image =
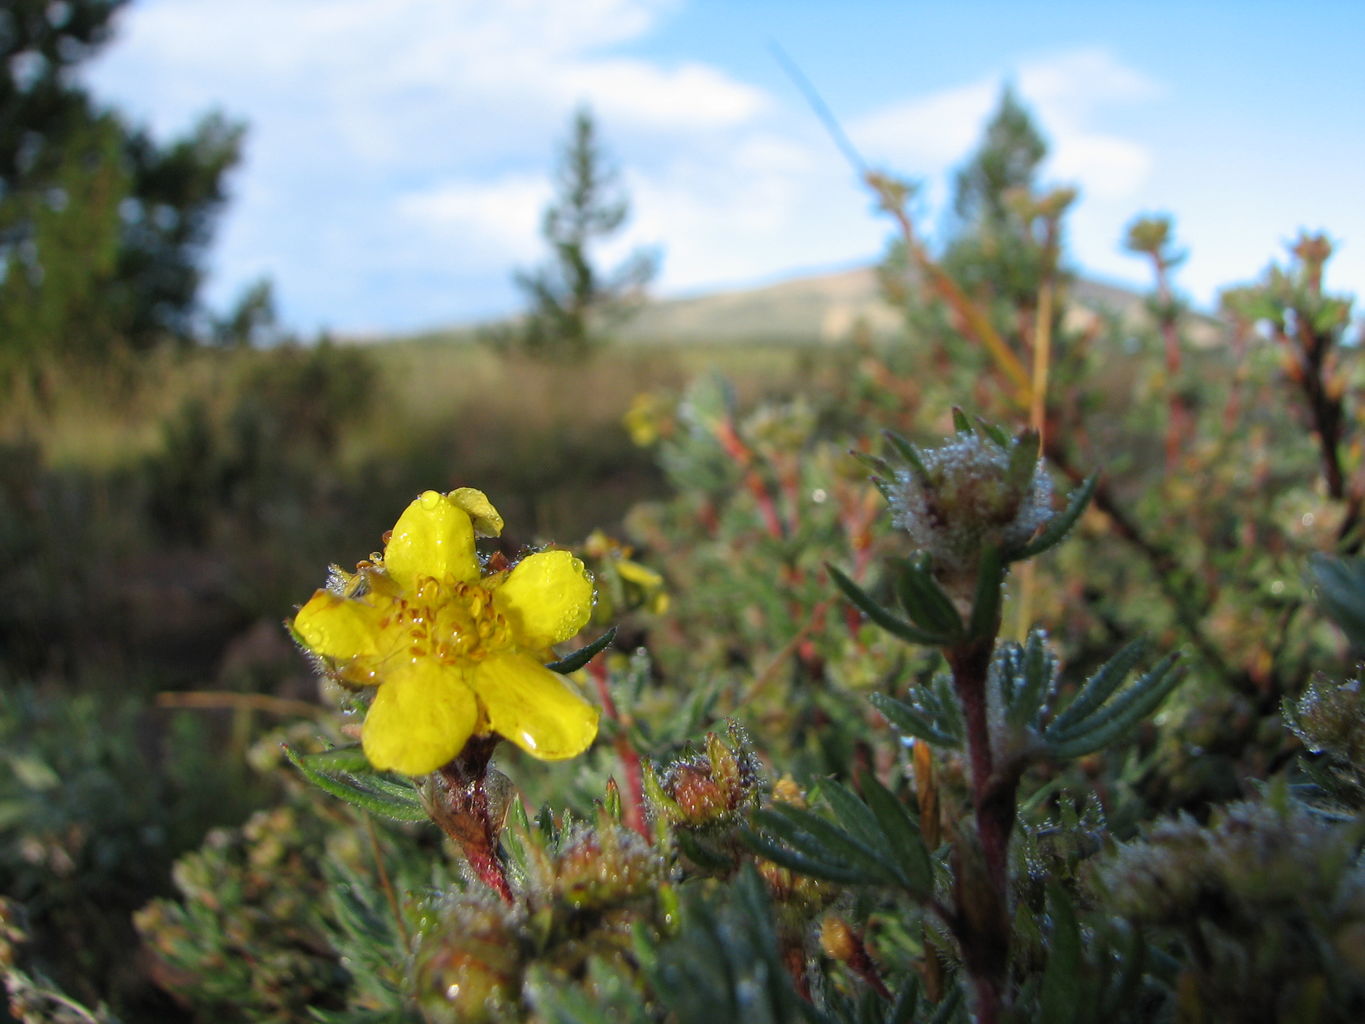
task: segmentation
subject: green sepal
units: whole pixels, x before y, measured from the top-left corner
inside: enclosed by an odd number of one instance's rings
[[[414,822],[429,821],[430,817],[413,787],[373,774],[359,775],[343,770],[314,768],[287,745],[282,745],[285,754],[310,782],[332,795],[373,814],[402,821]]]
[[[908,464],[922,483],[928,481],[928,471],[917,448],[907,440],[893,431],[884,431],[885,438],[902,460]]]
[[[982,433],[999,448],[1007,450],[1011,447],[1011,438],[1003,428],[978,417],[978,421]]]
[[[1070,758],[1080,756],[1110,744],[1134,727],[1157,707],[1182,679],[1184,672],[1175,666],[1180,655],[1173,653],[1165,658],[1124,692],[1093,714],[1068,730],[1064,737],[1048,737],[1051,754],[1058,758]]]
[[[975,429],[969,417],[961,407],[955,406],[951,409],[955,432],[958,434],[975,435]]]
[[[1073,492],[1064,510],[1052,519],[1038,536],[1018,550],[1011,553],[1010,561],[1018,561],[1028,559],[1044,552],[1057,545],[1077,522],[1092,498],[1099,480],[1099,472],[1092,474]]]
[[[1007,485],[1023,493],[1028,487],[1038,469],[1041,441],[1039,433],[1031,428],[1021,433],[1009,451],[1009,459],[1006,474]]]
[[[894,468],[887,460],[872,454],[856,450],[850,450],[849,455],[874,474],[883,477],[890,477],[894,475]]]
[[[616,627],[611,627],[603,634],[587,645],[572,652],[564,658],[546,665],[549,670],[561,674],[569,674],[583,667],[597,654],[612,643],[616,635]]]
[[[992,546],[982,548],[978,562],[976,588],[973,599],[972,610],[965,637],[966,641],[988,640],[994,638],[999,630],[1003,587],[1006,565],[999,548]]]
[[[917,626],[934,635],[944,637],[946,645],[955,642],[962,634],[963,626],[960,614],[935,578],[924,560],[897,562],[896,586],[897,596],[906,613]]]
[[[899,638],[909,643],[939,647],[947,644],[948,638],[925,631],[905,621],[880,605],[855,583],[834,566],[827,563],[826,567],[832,579],[850,601],[864,613],[869,619]]]
[[[898,731],[946,749],[956,749],[960,744],[959,740],[920,713],[917,709],[886,694],[876,693],[869,696],[870,701]]]

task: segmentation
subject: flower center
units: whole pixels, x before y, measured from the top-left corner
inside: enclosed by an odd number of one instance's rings
[[[441,583],[430,577],[420,579],[415,596],[401,598],[395,602],[393,615],[387,627],[405,633],[407,650],[413,660],[435,658],[446,664],[482,659],[487,655],[510,645],[512,637],[506,618],[494,608],[491,592],[476,583],[454,582]]]

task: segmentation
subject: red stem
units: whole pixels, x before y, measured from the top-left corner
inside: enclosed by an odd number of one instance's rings
[[[623,815],[626,825],[645,838],[650,839],[646,818],[643,788],[643,772],[639,755],[630,744],[623,730],[619,729],[614,740],[614,747],[621,762],[625,778]],[[588,666],[590,676],[593,680],[606,717],[619,725],[625,725],[609,690],[607,669],[604,660],[595,658]]]

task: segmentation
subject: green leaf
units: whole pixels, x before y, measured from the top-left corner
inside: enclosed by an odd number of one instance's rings
[[[581,648],[572,652],[564,658],[544,666],[555,673],[565,674],[571,673],[585,666],[598,653],[611,644],[616,635],[616,628],[612,627],[592,642]]]
[[[904,803],[885,787],[870,773],[865,773],[860,780],[863,797],[873,814],[894,855],[899,855],[898,863],[907,889],[922,896],[932,891],[932,865],[929,853],[924,844],[918,824]]]
[[[776,804],[755,812],[754,821],[797,853],[815,862],[830,866],[843,873],[853,872],[853,878],[865,883],[896,884],[894,869],[885,862],[884,856],[842,828],[812,811],[783,804]]]
[[[1117,925],[1129,938],[1125,948],[1119,948],[1116,952],[1120,973],[1117,982],[1108,988],[1100,1013],[1102,1019],[1117,1016],[1130,1006],[1143,975],[1146,963],[1146,944],[1140,930],[1120,921]]]
[[[995,637],[999,628],[1005,565],[998,547],[988,546],[982,549],[978,564],[978,574],[971,615],[965,638],[970,641],[985,640]]]
[[[968,416],[963,409],[955,405],[952,410],[952,415],[955,432],[959,434],[974,435],[975,429]]]
[[[1064,1024],[1076,1020],[1081,1004],[1081,940],[1080,931],[1069,899],[1060,885],[1054,883],[1048,887],[1047,900],[1052,927],[1048,943],[1048,959],[1043,978],[1038,1019],[1053,1024]]]
[[[884,855],[891,849],[882,830],[870,809],[852,789],[832,779],[819,779],[814,789],[828,802],[838,823],[850,832],[854,838],[879,855]]]
[[[1045,731],[1049,738],[1060,738],[1108,699],[1118,688],[1146,654],[1147,642],[1140,638],[1129,643],[1101,667],[1085,684],[1069,705],[1058,714]]]
[[[914,1016],[918,1005],[919,987],[919,981],[917,977],[911,976],[903,982],[885,1019],[885,1024],[910,1024]]]
[[[1071,730],[1060,740],[1049,738],[1052,755],[1059,758],[1077,757],[1108,745],[1133,728],[1157,707],[1182,679],[1184,674],[1176,665],[1179,655],[1172,653],[1106,706]]]
[[[947,749],[954,749],[960,745],[956,738],[940,728],[909,705],[885,694],[875,693],[869,696],[870,702],[884,715],[894,728],[903,733]]]
[[[855,583],[834,566],[827,564],[826,568],[835,583],[850,601],[872,621],[897,637],[909,643],[931,646],[943,646],[947,638],[929,633],[903,620],[876,602]]]
[[[960,637],[963,629],[961,617],[951,600],[943,590],[925,563],[903,560],[898,563],[897,592],[901,605],[914,623],[929,633],[944,637],[950,644]]]
[[[1357,650],[1365,650],[1365,558],[1336,558],[1319,553],[1310,557],[1310,570],[1319,590],[1319,600],[1327,614],[1339,625]]]
[[[849,864],[812,856],[797,850],[774,838],[746,828],[741,833],[741,838],[750,849],[764,858],[799,874],[824,880],[853,885],[864,884],[874,884],[876,880],[857,870]],[[760,811],[754,816],[758,817],[764,813]]]
[[[357,744],[299,756],[299,760],[315,770],[329,772],[343,772],[353,774],[371,774],[376,771],[366,757],[361,746]]]
[[[1010,561],[1018,561],[1031,558],[1046,551],[1055,546],[1062,540],[1078,520],[1093,496],[1099,477],[1098,471],[1089,477],[1072,494],[1065,509],[1051,520],[1040,534],[1022,548],[1011,554]]]
[[[429,816],[413,787],[377,776],[358,777],[347,772],[322,771],[312,767],[286,744],[283,749],[290,761],[315,785],[327,792],[370,813],[397,820],[413,822],[430,821]]]
[[[1007,713],[1007,723],[1016,728],[1029,724],[1037,714],[1050,688],[1054,676],[1056,661],[1049,653],[1042,633],[1038,630],[1031,630],[1025,645],[1020,670],[1022,684],[1014,695]]]

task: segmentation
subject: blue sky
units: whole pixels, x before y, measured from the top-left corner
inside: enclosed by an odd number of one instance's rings
[[[87,73],[95,92],[168,138],[214,106],[249,123],[247,151],[212,258],[209,300],[221,306],[261,275],[273,278],[285,320],[298,330],[402,331],[496,316],[518,307],[510,273],[544,257],[538,229],[556,149],[576,105],[590,103],[633,195],[635,217],[603,261],[643,243],[660,247],[665,260],[655,292],[666,295],[745,285],[876,260],[890,231],[770,50],[778,43],[815,83],[868,163],[923,182],[922,223],[932,230],[949,198],[952,170],[970,153],[1006,79],[1014,83],[1053,146],[1043,179],[1081,188],[1067,238],[1075,265],[1101,278],[1143,286],[1146,268],[1118,247],[1125,226],[1137,213],[1168,212],[1189,255],[1177,282],[1195,301],[1209,305],[1219,287],[1254,279],[1301,229],[1325,230],[1340,243],[1328,285],[1352,292],[1365,286],[1365,2],[1317,2],[976,3],[632,0],[137,0],[122,14],[117,38]]]

